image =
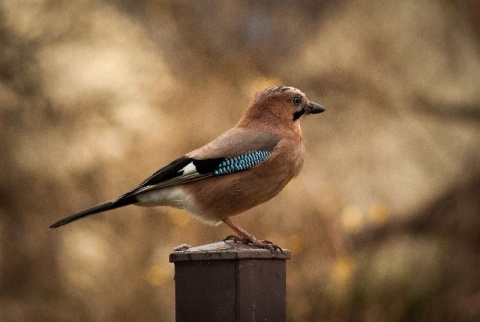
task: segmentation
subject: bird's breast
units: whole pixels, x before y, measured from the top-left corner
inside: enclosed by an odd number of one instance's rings
[[[208,221],[220,220],[230,216],[235,215],[254,207],[269,200],[278,194],[292,178],[298,174],[303,163],[303,155],[304,153],[303,142],[287,142],[279,144],[270,157],[258,165],[252,168],[247,170],[202,180],[184,185],[185,189],[192,197],[197,208],[198,214]]]

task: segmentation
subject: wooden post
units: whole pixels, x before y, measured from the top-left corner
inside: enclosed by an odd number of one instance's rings
[[[243,244],[227,241],[191,248],[185,247],[170,254],[170,262],[175,263],[176,322],[206,321],[210,322],[221,321],[249,322],[262,321],[282,322],[286,320],[286,259],[290,259],[290,252],[284,248],[283,252],[252,248]]]

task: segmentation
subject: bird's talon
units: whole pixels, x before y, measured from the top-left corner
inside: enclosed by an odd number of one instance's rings
[[[256,242],[252,242],[252,245],[256,247],[270,250],[272,252],[280,251],[283,255],[283,249],[277,245],[270,241],[266,240],[257,240]]]
[[[271,250],[269,251],[273,252],[280,251],[283,255],[283,249],[277,245],[270,241],[266,240],[260,240],[254,239],[252,240],[241,236],[235,235],[230,235],[223,239],[223,241],[232,241],[236,243],[240,243],[245,245],[252,246],[258,248]]]
[[[272,251],[280,251],[283,255],[283,249],[277,245],[270,241],[266,240],[264,240],[260,241],[267,245],[268,249]]]

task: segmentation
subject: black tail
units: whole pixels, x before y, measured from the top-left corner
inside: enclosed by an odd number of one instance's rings
[[[65,218],[58,221],[50,226],[49,228],[56,228],[67,224],[87,216],[114,209],[135,203],[138,201],[133,197],[129,197],[122,199],[117,199],[119,200],[105,202],[90,208],[84,210]]]

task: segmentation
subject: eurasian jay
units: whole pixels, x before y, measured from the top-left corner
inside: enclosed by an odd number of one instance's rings
[[[169,206],[184,209],[202,220],[215,225],[225,222],[245,243],[264,248],[272,247],[264,241],[259,240],[232,221],[230,217],[238,214],[269,200],[278,194],[292,178],[298,174],[304,161],[305,148],[300,123],[301,117],[305,114],[316,114],[325,111],[324,107],[311,101],[298,89],[285,86],[269,87],[256,94],[242,117],[235,127],[227,131],[209,143],[177,159],[157,171],[138,186],[117,198],[76,213],[53,224],[49,228],[55,228],[87,216],[133,204],[140,206]]]

